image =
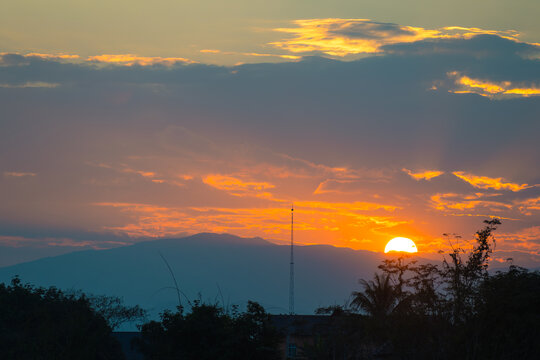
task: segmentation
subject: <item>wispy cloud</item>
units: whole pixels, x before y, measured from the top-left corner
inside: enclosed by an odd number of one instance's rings
[[[355,180],[327,179],[320,183],[316,189],[313,193],[314,195],[332,193],[350,193],[359,192],[359,190]]]
[[[534,212],[539,212],[540,210],[540,197],[534,197],[536,198],[532,198],[523,200],[517,202],[517,204],[519,211],[525,215],[530,216],[532,216]]]
[[[433,170],[425,170],[417,172],[403,168],[402,170],[414,179],[417,180],[429,180],[433,178],[437,177],[445,173],[443,171]]]
[[[265,190],[274,188],[274,185],[266,182],[245,181],[239,178],[231,176],[218,174],[211,174],[203,177],[203,182],[208,185],[220,190],[223,190],[235,196],[256,195],[264,194]]]
[[[302,59],[302,56],[287,54],[275,54],[269,53],[247,52],[223,51],[215,49],[203,49],[199,51],[204,54],[208,54],[231,55],[239,55],[251,57],[274,57],[291,60],[298,60]]]
[[[482,189],[509,190],[515,192],[517,192],[532,187],[527,184],[519,184],[515,183],[507,182],[501,177],[497,178],[493,178],[485,176],[479,176],[468,173],[461,171],[457,171],[452,174],[470,184],[474,187]]]
[[[37,174],[32,172],[22,172],[6,171],[5,173],[4,171],[4,176],[9,177],[32,177],[37,176]]]
[[[26,57],[31,57],[44,59],[49,60],[73,60],[80,59],[80,56],[75,54],[55,54],[41,53],[31,52],[33,53],[28,53],[23,56]]]
[[[58,83],[53,83],[37,81],[32,81],[34,82],[16,83],[0,83],[0,88],[10,88],[14,89],[21,88],[55,88],[61,85]]]
[[[468,211],[481,209],[498,213],[502,210],[507,210],[512,209],[512,205],[505,202],[488,199],[491,197],[496,197],[498,194],[492,196],[479,193],[466,195],[453,193],[438,193],[430,197],[433,208],[442,211]],[[485,216],[481,213],[478,213],[482,216]]]
[[[197,63],[194,61],[186,58],[180,57],[150,57],[140,56],[132,54],[105,54],[101,55],[91,56],[85,60],[92,62],[104,63],[109,64],[128,66],[139,65],[139,66],[160,65],[165,65],[169,66],[178,63]]]
[[[457,71],[447,73],[448,77],[454,80],[455,88],[448,91],[458,94],[467,93],[471,93],[494,99],[499,99],[521,97],[525,97],[540,96],[540,87],[534,84],[516,84],[510,81],[503,81],[499,82],[483,79],[474,78],[464,75]]]
[[[0,245],[12,247],[29,247],[40,248],[52,246],[57,247],[86,248],[91,248],[96,250],[128,245],[131,243],[128,241],[102,240],[103,239],[95,240],[81,240],[62,237],[42,237],[34,238],[19,236],[10,236],[0,235]]]

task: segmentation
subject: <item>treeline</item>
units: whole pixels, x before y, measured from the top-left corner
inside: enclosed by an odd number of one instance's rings
[[[374,358],[415,359],[540,359],[540,273],[511,265],[507,272],[488,273],[488,265],[495,243],[493,232],[500,223],[497,219],[485,221],[485,227],[476,233],[475,243],[470,251],[457,247],[445,258],[441,266],[430,264],[420,264],[406,257],[384,260],[372,281],[360,280],[362,291],[354,292],[349,305],[318,309],[318,313],[329,313],[333,318],[334,331],[320,338],[308,355],[314,359],[351,359]]]
[[[22,283],[19,278],[14,278],[9,285],[0,284],[0,360],[19,360],[120,360],[125,358],[119,342],[113,335],[113,330],[125,322],[144,321],[146,312],[138,306],[132,307],[125,306],[121,298],[106,296],[95,296],[77,292],[65,292],[54,287],[44,288]],[[241,312],[236,305],[227,310],[216,304],[205,304],[195,299],[186,313],[180,305],[175,312],[167,311],[161,314],[160,321],[151,321],[139,326],[141,334],[131,345],[146,359],[186,359],[201,360],[256,359],[267,360],[280,358],[277,349],[282,336],[271,324],[270,315],[256,302],[248,302],[246,311]]]
[[[325,316],[324,326],[312,329],[299,345],[298,354],[308,359],[540,359],[540,273],[513,266],[504,272],[488,274],[488,266],[495,243],[493,233],[500,222],[494,219],[485,221],[485,227],[476,233],[475,242],[469,251],[455,246],[440,265],[420,264],[410,257],[398,257],[384,260],[372,280],[360,280],[360,290],[352,293],[351,301],[346,305],[318,309],[317,313]],[[66,292],[53,288],[40,288],[25,284],[15,277],[9,285],[0,284],[0,359],[123,359],[123,354],[111,331],[126,321],[145,321],[145,312],[137,306],[127,308],[119,298]],[[193,301],[187,310],[180,306],[174,312],[168,311],[161,314],[159,321],[150,321],[139,326],[140,335],[133,345],[145,359],[224,359],[283,359],[285,336],[295,337],[295,333],[285,334],[274,327],[271,316],[257,303],[249,302],[244,312],[234,306],[227,309],[220,305]]]
[[[80,292],[75,293],[65,292],[53,287],[45,288],[24,284],[16,276],[9,285],[0,284],[0,359],[31,359],[35,360],[46,359],[80,359],[84,360],[107,359],[123,359],[123,354],[119,344],[112,336],[112,329],[126,321],[139,320],[144,318],[144,311],[137,306],[133,307],[125,307],[119,297],[89,296]]]
[[[266,360],[279,359],[278,347],[282,335],[272,326],[269,314],[257,303],[249,301],[245,312],[239,312],[237,306],[228,311],[216,304],[204,304],[199,301],[195,301],[190,312],[184,314],[182,307],[179,307],[177,312],[163,312],[160,321],[152,321],[141,326],[141,337],[132,344],[148,359],[170,359],[229,360],[255,359]]]

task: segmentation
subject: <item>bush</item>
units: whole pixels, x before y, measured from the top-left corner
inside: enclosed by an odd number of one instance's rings
[[[12,280],[10,285],[0,284],[0,346],[2,359],[34,359],[39,360],[54,359],[58,360],[89,359],[124,359],[118,342],[111,336],[112,331],[105,318],[92,308],[88,299],[84,296],[68,295],[53,287],[47,289],[22,283],[17,277]]]

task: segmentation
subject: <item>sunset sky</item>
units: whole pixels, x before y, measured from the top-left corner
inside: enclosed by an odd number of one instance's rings
[[[290,233],[290,206],[295,205],[296,241],[301,244],[327,244],[382,252],[389,239],[398,236],[414,239],[420,253],[431,258],[459,240],[442,233],[462,235],[461,246],[466,246],[485,218],[498,217],[503,221],[497,233],[496,262],[512,257],[517,264],[540,267],[540,2],[529,0],[429,1],[287,0],[268,1],[240,0],[130,1],[3,0],[0,9],[0,249],[14,258],[0,258],[0,265],[86,248],[109,248],[154,238],[173,237],[202,232],[226,233],[286,242]]]

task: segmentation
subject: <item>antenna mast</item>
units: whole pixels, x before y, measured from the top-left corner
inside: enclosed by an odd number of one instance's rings
[[[291,232],[290,255],[290,269],[289,304],[289,314],[294,316],[294,254],[293,250],[294,248],[293,234],[294,218],[294,207],[292,204],[291,209]]]

